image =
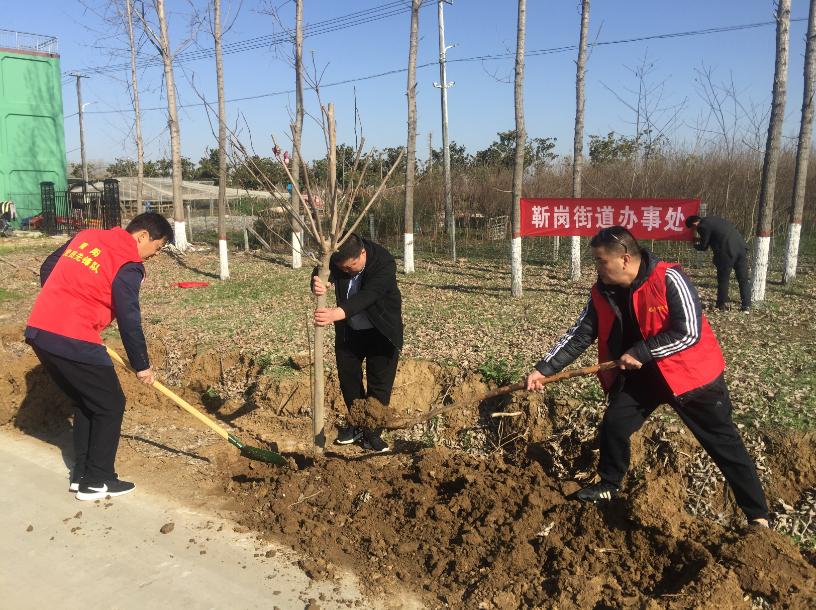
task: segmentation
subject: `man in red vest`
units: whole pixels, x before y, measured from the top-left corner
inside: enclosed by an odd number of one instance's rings
[[[724,362],[719,344],[703,314],[697,291],[679,266],[662,262],[640,245],[624,227],[614,226],[601,230],[590,242],[599,278],[591,290],[590,299],[576,322],[527,376],[527,390],[541,390],[543,377],[557,373],[579,356],[598,338],[599,361],[617,360],[620,368],[600,373],[599,378],[609,400],[600,429],[600,482],[578,491],[577,498],[589,501],[609,500],[616,496],[630,462],[630,438],[660,404],[669,403],[720,469],[731,488],[738,504],[752,525],[768,526],[768,507],[755,467],[731,418],[732,406],[723,376]]]
[[[174,236],[170,224],[161,214],[147,212],[136,216],[124,230],[118,227],[109,230],[93,229],[82,231],[67,243],[47,257],[40,270],[42,289],[35,302],[25,330],[26,339],[53,380],[74,402],[74,467],[71,473],[69,488],[79,500],[92,500],[129,493],[136,485],[119,479],[114,468],[125,404],[125,398],[100,334],[115,318],[128,358],[140,381],[151,385],[154,380],[141,323],[139,291],[145,276],[143,261],[151,257]]]

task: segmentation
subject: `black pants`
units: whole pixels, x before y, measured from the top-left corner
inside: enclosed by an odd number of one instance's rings
[[[112,366],[86,364],[62,358],[33,346],[34,351],[54,382],[74,402],[74,418],[73,435],[75,458],[75,468],[72,479],[79,475],[85,483],[100,483],[116,477],[114,465],[119,442],[125,405],[125,397]]]
[[[389,340],[376,329],[354,330],[347,326],[337,339],[335,349],[339,381],[345,404],[350,408],[354,400],[369,397],[374,397],[385,405],[389,404],[397,368],[399,351]],[[367,390],[363,383],[363,361],[365,361],[366,368]]]
[[[736,501],[748,519],[768,518],[768,510],[764,494],[754,465],[731,418],[732,407],[726,385],[722,376],[710,384],[684,395],[681,403],[673,395],[659,373],[646,370],[622,375],[612,393],[601,425],[599,474],[603,480],[619,485],[628,469],[630,460],[630,436],[641,427],[649,415],[662,403],[670,404],[718,467],[733,491]]]
[[[747,309],[751,304],[751,288],[749,282],[747,254],[742,254],[735,259],[722,261],[715,259],[715,264],[717,272],[717,281],[718,285],[716,306],[723,309],[729,300],[729,282],[731,270],[734,270],[739,287],[742,307]]]

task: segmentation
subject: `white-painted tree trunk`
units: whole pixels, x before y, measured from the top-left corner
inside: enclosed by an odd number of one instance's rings
[[[812,136],[814,112],[814,97],[816,86],[816,0],[810,0],[807,37],[806,42],[803,96],[794,180],[794,189],[791,205],[785,257],[785,269],[783,280],[786,284],[795,278],[798,259],[799,240],[803,216]]]
[[[187,249],[188,245],[186,226],[186,222],[182,220],[180,221],[174,219],[174,244],[178,249],[183,251]]]
[[[576,108],[574,134],[573,169],[573,198],[580,198],[582,193],[583,144],[585,107],[585,79],[587,56],[587,43],[589,23],[590,0],[582,0],[581,25],[579,39],[579,51],[576,66]],[[570,242],[570,251],[569,273],[571,281],[578,281],[581,276],[581,244],[579,236],[572,236]]]
[[[523,189],[523,178],[527,135],[525,130],[523,89],[526,34],[526,0],[518,0],[517,43],[515,62],[514,94],[515,114],[515,145],[513,171],[511,212],[512,224],[511,255],[511,297],[518,298],[522,297],[523,283],[523,278],[521,250],[521,214],[520,201]]]
[[[756,245],[754,261],[754,274],[752,286],[752,302],[764,301],[769,262],[770,242],[773,230],[774,196],[779,158],[787,88],[787,75],[789,43],[791,0],[778,0],[777,11],[776,55],[771,108],[765,154],[762,172],[756,235]]]
[[[219,256],[220,274],[220,278],[222,281],[230,278],[229,268],[227,242],[225,239],[219,239]]]
[[[404,233],[404,272],[407,274],[415,272],[414,257],[414,237],[412,233]]]
[[[801,229],[801,223],[790,223],[788,227],[785,262],[784,279],[784,283],[789,283],[795,279],[798,262],[798,257]]]
[[[293,231],[291,235],[292,251],[292,269],[298,269],[302,267],[302,232]]]
[[[422,4],[421,0],[412,0],[411,24],[409,39],[408,80],[407,82],[408,124],[405,182],[404,215],[404,273],[409,274],[414,272],[414,241],[413,237],[414,217],[414,197],[416,166],[416,147],[417,125],[416,94],[416,62],[418,42],[419,10]]]
[[[229,269],[226,227],[226,185],[228,177],[226,148],[227,144],[226,115],[223,71],[222,48],[221,0],[213,0],[213,28],[215,52],[217,89],[219,113],[219,132],[218,136],[219,150],[219,180],[218,203],[218,226],[220,277],[221,281],[229,279]]]
[[[168,33],[169,29],[165,13],[165,0],[154,0],[154,5],[160,28],[159,48],[164,67],[165,89],[167,102],[168,122],[167,121],[171,142],[172,180],[172,187],[174,211],[174,219],[177,225],[184,222],[184,205],[182,193],[182,185],[183,177],[181,155],[180,132],[172,52]],[[185,234],[184,239],[179,240],[177,233],[176,247],[183,251],[189,246]]]
[[[754,271],[754,278],[752,286],[752,302],[756,302],[763,301],[765,297],[765,290],[768,270],[771,236],[758,236],[755,240]]]
[[[581,245],[579,236],[570,236],[571,253],[569,269],[570,269],[570,279],[574,281],[579,280],[581,276]]]
[[[522,238],[519,235],[511,240],[511,294],[514,296],[521,296],[522,292],[523,282],[522,255]]]

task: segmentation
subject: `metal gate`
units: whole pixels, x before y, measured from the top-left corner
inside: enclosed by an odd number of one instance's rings
[[[42,220],[38,228],[48,234],[57,234],[64,233],[73,234],[85,229],[94,228],[110,229],[121,225],[121,217],[118,180],[113,179],[104,180],[103,191],[78,192],[74,191],[55,191],[53,182],[41,182]]]

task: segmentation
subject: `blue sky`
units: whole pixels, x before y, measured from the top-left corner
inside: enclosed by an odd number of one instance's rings
[[[671,138],[691,143],[698,120],[708,112],[695,80],[702,65],[711,69],[717,83],[733,79],[743,106],[768,110],[773,73],[775,28],[771,25],[729,32],[598,46],[592,51],[587,74],[586,134],[633,133],[633,113],[621,99],[634,102],[638,81],[631,70],[645,61],[651,66],[646,81],[662,95],[656,119],[662,122],[679,110]],[[456,83],[449,91],[450,138],[473,152],[489,145],[500,131],[514,128],[513,79],[517,3],[510,0],[455,0],[445,10],[447,44],[457,45],[448,52],[448,80]],[[661,34],[773,21],[774,3],[770,0],[593,0],[590,25],[592,41],[604,42]],[[101,0],[30,0],[26,2],[3,2],[3,28],[58,36],[63,72],[121,63],[126,41],[92,9],[107,4]],[[310,70],[313,57],[325,84],[406,68],[407,62],[409,11],[304,39],[304,55]],[[335,103],[339,142],[354,143],[354,95],[368,147],[403,146],[406,135],[406,72],[323,88],[322,101]],[[575,50],[529,56],[526,63],[525,110],[528,133],[534,137],[556,137],[559,154],[571,153],[574,112]],[[130,72],[99,73],[83,81],[83,98],[88,102],[85,127],[88,158],[105,160],[135,155],[129,97],[125,84]],[[258,48],[225,56],[225,87],[228,100],[291,90],[294,76],[286,58],[289,46],[254,45]],[[527,51],[550,49],[577,44],[580,15],[579,0],[528,1]],[[259,154],[269,154],[271,133],[284,138],[295,96],[282,94],[228,103],[230,122],[246,121]],[[280,32],[280,27],[264,10],[278,6],[283,19],[293,24],[294,4],[283,0],[245,0],[223,43],[230,44]],[[418,71],[418,157],[427,158],[429,131],[437,148],[441,139],[438,67],[430,66]],[[792,23],[785,136],[796,137],[798,128],[806,22]],[[190,82],[209,100],[215,101],[214,59],[183,62],[176,71],[181,105],[201,102]],[[205,109],[197,106],[181,109],[182,153],[196,161],[215,143]],[[386,0],[329,1],[304,0],[306,25],[393,3]],[[144,112],[144,131],[149,159],[169,155],[169,137],[162,111]],[[436,6],[421,10],[418,64],[436,62],[438,51]],[[65,78],[63,89],[68,160],[79,160],[75,81]],[[141,70],[143,108],[164,106],[160,66]],[[185,39],[191,4],[185,0],[166,0],[175,44]],[[321,134],[314,122],[307,119],[304,136],[304,154],[310,158],[324,154]],[[206,28],[188,50],[212,48]],[[793,19],[807,17],[806,2],[793,0]],[[468,58],[510,53],[507,59],[478,61]],[[316,98],[307,92],[307,109],[317,114]],[[234,17],[238,3],[224,0],[225,11]],[[155,54],[148,45],[143,52],[145,60]],[[202,9],[205,0],[189,0]]]

